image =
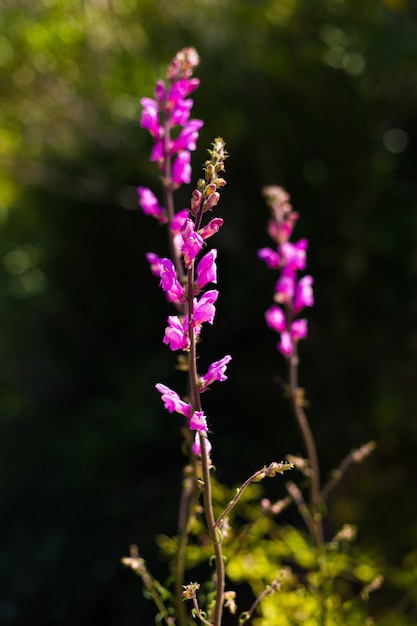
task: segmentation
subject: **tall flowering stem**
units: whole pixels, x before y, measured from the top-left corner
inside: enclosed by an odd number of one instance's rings
[[[198,56],[194,48],[186,48],[178,53],[168,68],[167,84],[158,80],[155,91],[155,99],[145,98],[141,100],[143,108],[141,125],[149,131],[154,140],[151,160],[156,162],[160,170],[165,207],[161,206],[150,189],[138,187],[139,203],[145,213],[154,217],[160,222],[169,224],[171,258],[160,257],[151,251],[147,255],[152,272],[157,276],[168,301],[176,307],[177,315],[168,316],[163,342],[172,350],[185,353],[179,359],[182,369],[188,371],[188,396],[184,398],[161,382],[156,385],[166,409],[182,415],[188,424],[191,464],[191,480],[185,481],[180,508],[179,533],[180,537],[176,566],[176,583],[177,609],[179,624],[185,626],[188,622],[183,605],[184,559],[192,500],[198,497],[198,475],[200,471],[204,497],[204,508],[209,535],[213,546],[216,568],[215,580],[216,594],[210,621],[216,626],[220,626],[223,612],[225,576],[221,537],[216,528],[211,491],[211,443],[208,438],[207,418],[202,408],[201,395],[213,382],[226,380],[226,368],[231,358],[229,354],[211,364],[205,375],[199,375],[197,368],[197,344],[204,323],[214,324],[215,306],[219,293],[216,289],[207,289],[208,285],[217,283],[217,249],[202,252],[207,240],[217,233],[223,222],[221,218],[205,220],[206,214],[214,209],[220,198],[219,190],[227,183],[221,175],[224,170],[224,161],[227,157],[224,141],[219,138],[214,141],[204,168],[204,177],[199,180],[191,196],[190,208],[176,212],[173,193],[180,185],[191,181],[190,151],[195,150],[198,131],[204,123],[200,120],[189,118],[193,102],[188,95],[198,87],[199,81],[191,76],[198,62]]]
[[[309,274],[298,279],[298,272],[306,269],[306,252],[308,244],[307,239],[301,239],[295,242],[290,241],[294,226],[298,219],[298,214],[292,210],[288,193],[280,186],[267,186],[263,191],[272,213],[272,217],[268,224],[268,232],[275,244],[275,248],[262,248],[257,255],[268,264],[268,268],[279,270],[279,277],[275,287],[274,303],[265,314],[266,321],[269,327],[280,334],[280,339],[276,347],[286,359],[288,365],[289,387],[291,403],[304,443],[311,469],[310,494],[311,517],[312,521],[311,528],[317,548],[321,548],[324,542],[321,512],[320,472],[317,451],[314,438],[304,408],[303,392],[298,383],[298,342],[307,336],[307,319],[298,317],[304,308],[313,306],[314,300],[312,287],[313,279]]]

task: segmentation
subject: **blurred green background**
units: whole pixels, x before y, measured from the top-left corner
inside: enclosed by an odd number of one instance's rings
[[[156,168],[148,161],[151,139],[140,127],[140,96],[152,96],[154,84],[179,48],[192,45],[201,53],[200,88],[195,94],[194,116],[205,120],[193,162],[195,180],[214,136],[224,136],[229,153],[226,188],[217,212],[226,221],[218,237],[220,298],[215,328],[207,330],[201,349],[201,368],[228,353],[233,355],[228,381],[203,398],[213,432],[214,456],[220,480],[236,484],[264,464],[304,450],[295,425],[274,377],[285,375],[284,362],[275,349],[277,336],[265,327],[263,315],[270,303],[276,278],[256,257],[256,249],[270,244],[265,229],[268,212],[260,192],[263,184],[284,184],[300,217],[294,236],[309,238],[308,271],[314,275],[316,306],[308,312],[310,333],[301,350],[301,384],[308,390],[310,420],[317,439],[324,478],[351,448],[374,438],[379,448],[364,466],[353,469],[331,499],[327,528],[329,537],[345,521],[359,524],[359,543],[389,566],[388,573],[402,572],[408,585],[407,594],[391,580],[373,599],[377,613],[386,603],[414,617],[417,592],[417,515],[415,458],[417,446],[417,5],[409,0],[41,0],[1,0],[0,5],[0,429],[0,624],[125,626],[153,623],[154,607],[143,599],[139,580],[119,563],[134,541],[159,575],[164,570],[152,538],[158,532],[174,532],[182,462],[178,418],[165,412],[153,385],[159,380],[180,390],[184,379],[172,370],[176,357],[160,343],[168,308],[143,256],[146,251],[166,253],[165,231],[137,210],[136,185],[143,184],[159,192]],[[177,192],[177,207],[187,206],[191,188]],[[275,479],[272,497],[285,494],[281,479]]]

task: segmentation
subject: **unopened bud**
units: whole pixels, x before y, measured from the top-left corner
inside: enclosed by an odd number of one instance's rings
[[[215,206],[216,206],[219,200],[220,196],[221,195],[217,192],[213,192],[207,199],[204,204],[204,211],[210,210],[211,209]]]
[[[200,209],[202,194],[198,189],[196,189],[192,192],[191,201],[191,212],[193,216],[197,215]]]

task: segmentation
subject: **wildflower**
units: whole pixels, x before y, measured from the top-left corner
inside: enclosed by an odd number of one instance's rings
[[[269,327],[274,330],[278,332],[283,332],[286,328],[287,323],[285,315],[282,309],[278,305],[273,305],[265,314],[266,321]]]
[[[150,133],[155,139],[159,139],[162,134],[162,130],[159,124],[159,110],[158,103],[154,100],[150,98],[145,97],[141,99],[141,103],[143,107],[142,115],[140,124],[143,128],[148,129]]]
[[[156,218],[162,223],[168,222],[167,218],[166,213],[164,208],[160,206],[157,199],[151,190],[147,188],[139,186],[137,190],[139,198],[139,204],[146,215],[150,215]]]
[[[227,365],[231,360],[233,358],[229,355],[227,355],[220,360],[215,362],[210,365],[206,374],[200,378],[200,392],[205,391],[213,382],[218,381],[222,382],[228,379],[225,373]]]
[[[310,307],[314,305],[314,299],[312,287],[313,280],[312,276],[306,275],[298,282],[295,292],[294,301],[294,312],[297,313],[303,308],[307,306]]]
[[[216,290],[209,290],[201,296],[199,301],[194,300],[194,313],[192,322],[194,327],[198,326],[205,322],[213,324],[215,312],[215,308],[214,303],[217,299],[219,292]]]
[[[192,450],[195,455],[200,456],[201,456],[201,448],[200,437],[200,433],[196,432],[194,442],[192,446]],[[204,437],[204,444],[207,454],[209,454],[212,448],[211,444],[206,435]]]
[[[224,222],[222,218],[214,218],[199,231],[200,236],[205,240],[210,237],[216,234]]]
[[[185,150],[179,152],[172,166],[172,179],[175,185],[179,185],[182,183],[190,183],[191,177],[190,152]]]
[[[198,290],[202,289],[206,284],[210,283],[217,283],[217,267],[215,262],[217,255],[217,249],[212,249],[201,259],[197,266],[196,273],[197,271],[197,277],[195,285]]]
[[[185,323],[181,323],[178,316],[168,316],[168,326],[166,327],[163,342],[168,345],[172,351],[181,350],[186,350],[188,347],[189,341]]]
[[[161,270],[160,271],[160,284],[162,288],[166,293],[169,301],[177,303],[183,301],[184,295],[184,290],[177,278],[176,270],[172,261],[166,258],[161,258],[159,261]]]
[[[192,418],[193,410],[191,405],[181,400],[178,394],[174,391],[161,383],[157,383],[155,386],[157,390],[161,393],[161,397],[165,407],[170,413],[176,412],[188,418]]]
[[[202,432],[206,433],[208,429],[207,424],[206,418],[203,411],[194,411],[194,412],[190,419],[190,430],[194,430],[200,433]]]

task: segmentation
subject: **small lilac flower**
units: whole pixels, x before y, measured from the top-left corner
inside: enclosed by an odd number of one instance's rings
[[[285,331],[281,333],[281,338],[279,343],[278,346],[279,351],[285,356],[287,356],[287,357],[291,355],[293,349],[292,340],[289,332]]]
[[[220,360],[216,362],[214,362],[210,365],[206,374],[200,378],[200,392],[204,392],[213,382],[218,381],[224,382],[223,381],[227,380],[227,376],[225,374],[226,368],[232,357],[229,355],[227,355]]]
[[[189,342],[188,336],[186,330],[186,326],[184,322],[182,324],[178,316],[168,316],[168,326],[166,327],[163,342],[168,345],[172,351],[181,350],[187,350]]]
[[[160,275],[160,284],[162,288],[167,294],[169,301],[174,302],[182,302],[184,295],[184,290],[177,278],[176,271],[173,263],[170,259],[164,258],[159,259],[161,268]]]
[[[191,169],[190,160],[191,156],[189,151],[185,150],[179,152],[176,158],[173,163],[172,168],[172,179],[175,185],[179,185],[183,183],[189,184],[191,180]]]
[[[181,229],[184,223],[188,216],[188,209],[183,210],[176,213],[173,219],[170,224],[171,235],[175,248],[180,251],[183,244],[183,238],[181,234]]]
[[[164,144],[162,140],[157,140],[151,152],[150,159],[150,161],[155,162],[159,162],[160,166],[163,163],[164,159]]]
[[[181,131],[179,136],[172,142],[171,153],[172,155],[182,150],[187,150],[192,151],[196,150],[196,142],[198,138],[198,130],[202,127],[204,123],[202,120],[193,119],[188,121]]]
[[[294,271],[287,268],[285,266],[278,281],[275,288],[275,300],[282,303],[285,303],[289,301],[294,297],[295,287],[295,275]]]
[[[302,339],[306,338],[307,334],[307,320],[304,318],[300,319],[296,319],[291,325],[291,337],[295,340]]]
[[[207,425],[207,421],[203,411],[194,411],[194,412],[190,419],[190,430],[194,430],[200,433],[202,432],[206,433],[208,429]]]
[[[194,442],[192,446],[192,450],[194,454],[201,457],[201,452],[200,435],[197,431],[196,433]],[[211,444],[206,435],[204,438],[204,444],[207,454],[209,454],[212,448]]]
[[[307,306],[309,307],[313,306],[314,302],[313,290],[312,289],[313,277],[309,275],[305,275],[298,283],[295,291],[294,300],[294,312],[297,313],[303,308]]]
[[[283,311],[278,305],[273,305],[266,311],[265,316],[266,321],[268,326],[273,330],[278,331],[276,332],[281,332],[285,331],[287,325],[285,316]]]
[[[258,256],[261,260],[265,261],[269,269],[278,269],[280,266],[281,259],[279,254],[275,251],[268,247],[258,250]]]
[[[155,96],[157,101],[159,105],[163,105],[165,103],[166,93],[166,88],[165,84],[162,80],[158,80],[156,84],[155,91]]]
[[[294,270],[304,270],[306,263],[306,251],[308,243],[306,239],[302,239],[295,243],[287,242],[280,245],[279,250],[281,257],[281,263],[286,266]]]
[[[201,250],[203,244],[203,240],[201,236],[194,230],[194,224],[191,219],[186,219],[183,224],[181,228],[181,234],[183,238],[184,242],[183,246],[181,248],[184,257],[184,261],[187,268],[191,267],[193,261]]]
[[[219,292],[216,290],[209,290],[202,295],[199,301],[194,300],[194,306],[193,325],[194,327],[199,326],[203,323],[206,322],[213,324],[215,313],[215,308],[214,303],[217,299]]]
[[[139,199],[138,200],[139,204],[146,215],[152,216],[156,218],[162,223],[168,222],[164,207],[160,206],[157,199],[151,190],[145,187],[139,186],[137,189]]]
[[[210,283],[217,283],[217,267],[215,262],[217,255],[217,249],[212,249],[201,259],[197,266],[196,273],[197,271],[197,278],[195,284],[198,290],[202,289],[206,284]]]
[[[201,229],[199,231],[200,236],[205,240],[210,237],[216,234],[219,230],[223,223],[223,218],[214,218]]]
[[[161,393],[161,397],[165,407],[170,413],[175,412],[183,415],[188,418],[192,418],[193,410],[191,405],[181,400],[178,394],[165,385],[159,383],[155,385],[157,390]]]
[[[191,109],[193,105],[193,99],[185,99],[176,103],[171,115],[171,122],[173,126],[179,125],[184,126],[188,121]]]
[[[140,125],[144,128],[149,130],[150,134],[156,139],[159,139],[161,136],[162,130],[160,126],[158,117],[159,111],[158,103],[154,100],[150,98],[145,97],[140,100],[143,108]]]

